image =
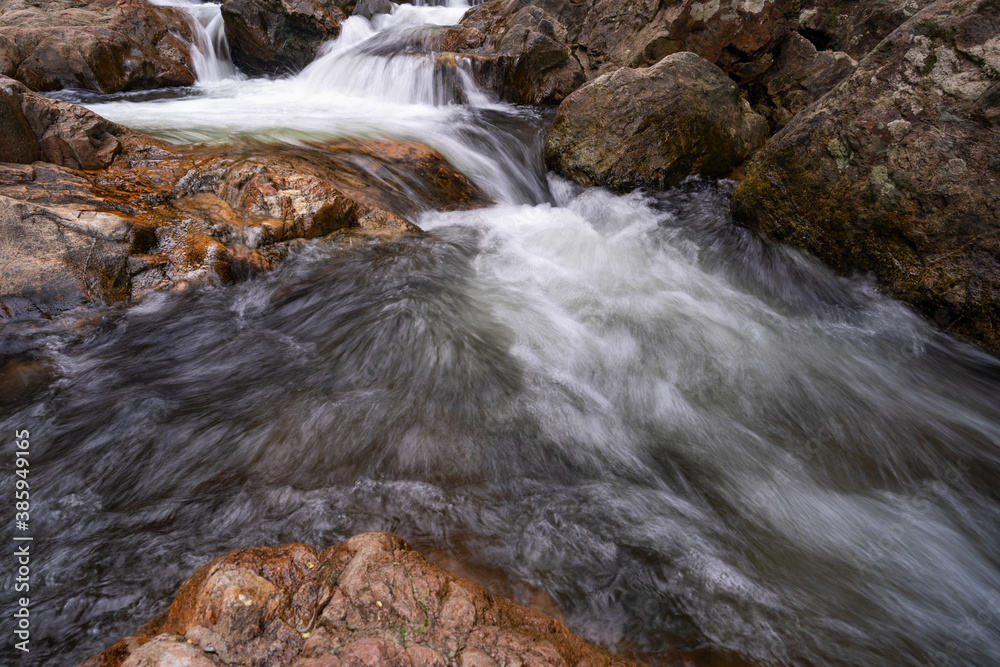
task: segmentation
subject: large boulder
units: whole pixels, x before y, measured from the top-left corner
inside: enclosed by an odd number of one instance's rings
[[[894,31],[877,49],[861,61],[855,74],[822,100],[793,119],[753,160],[733,198],[733,218],[777,241],[793,244],[812,252],[839,271],[870,273],[887,292],[909,303],[943,327],[1000,352],[1000,4],[994,0],[943,0],[925,9]]]
[[[560,105],[544,148],[547,166],[585,185],[602,185],[621,191],[641,187],[665,189],[692,175],[720,177],[745,160],[766,141],[769,129],[765,119],[752,111],[733,81],[718,67],[690,52],[668,56],[652,67],[639,69],[624,68],[596,79],[566,98]]]
[[[190,85],[195,81],[188,46],[193,38],[187,17],[178,10],[167,7],[155,7],[144,2],[117,2],[110,0],[82,3],[71,0],[0,0],[0,74],[15,78],[37,92],[68,88],[85,88],[109,93],[132,89]]]
[[[339,36],[341,23],[353,12],[356,3],[352,0],[223,0],[222,11],[226,36],[229,44],[234,64],[246,73],[255,76],[281,75],[301,70],[315,58],[319,46],[328,40]]]
[[[639,664],[614,655],[576,636],[554,618],[489,592],[477,584],[433,565],[399,538],[387,533],[365,533],[322,551],[302,544],[245,549],[226,554],[199,569],[181,586],[169,609],[134,636],[123,639],[84,663],[81,667],[256,665],[275,667],[337,667],[341,665],[394,665],[409,666],[584,665],[603,666]]]
[[[174,148],[108,121],[80,107],[44,98],[13,80],[0,78],[0,125],[10,136],[0,149],[0,317],[49,314],[87,303],[107,303],[133,298],[151,290],[231,280],[276,266],[294,242],[333,234],[383,236],[418,231],[409,220],[424,210],[466,208],[486,204],[483,194],[430,147],[406,141],[337,142],[292,148],[261,145],[232,148]]]

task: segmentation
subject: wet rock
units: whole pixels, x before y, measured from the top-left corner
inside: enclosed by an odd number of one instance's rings
[[[225,0],[221,6],[226,34],[234,64],[244,72],[253,76],[271,76],[300,71],[313,60],[320,45],[324,42],[339,36],[341,24],[355,7],[355,2],[346,0]]]
[[[545,149],[547,166],[585,185],[603,185],[623,192],[637,187],[668,188],[692,174],[718,178],[749,157],[765,140],[769,130],[765,119],[752,111],[733,81],[716,66],[689,52],[668,56],[652,67],[639,69],[625,68],[594,80],[567,98],[559,107]]]
[[[343,233],[385,236],[419,231],[409,220],[425,210],[475,207],[488,202],[479,190],[428,146],[404,141],[339,142],[290,148],[250,145],[222,148],[174,148],[105,120],[81,107],[44,98],[12,80],[0,80],[0,108],[19,141],[5,145],[6,157],[21,163],[0,163],[0,194],[4,201],[0,230],[5,277],[0,283],[0,309],[4,316],[46,315],[87,303],[107,303],[133,298],[152,290],[233,281],[277,265],[296,241]]]
[[[37,92],[68,88],[85,88],[109,93],[132,89],[192,85],[195,78],[190,62],[188,45],[193,37],[185,14],[173,8],[155,7],[144,2],[115,2],[111,0],[83,3],[72,0],[0,0],[0,74],[15,78]]]
[[[735,220],[774,239],[811,251],[840,272],[869,272],[886,291],[916,307],[941,326],[1000,352],[1000,93],[1000,4],[987,0],[946,0],[927,8],[894,31],[878,48],[861,61],[855,73],[830,94],[792,120],[752,161],[732,203]]]
[[[420,665],[625,665],[638,664],[613,655],[571,633],[565,626],[544,614],[488,592],[479,585],[436,567],[396,536],[386,533],[366,533],[322,551],[301,544],[245,549],[221,556],[197,571],[181,587],[169,609],[133,637],[126,638],[83,664],[89,666],[148,665],[200,666],[205,664],[313,667],[364,664]]]
[[[814,45],[799,34],[792,32],[781,47],[779,56],[773,68],[764,75],[763,82],[774,110],[774,118],[778,127],[784,126],[790,119],[831,90],[853,72],[858,63],[846,53],[833,51],[818,51]]]

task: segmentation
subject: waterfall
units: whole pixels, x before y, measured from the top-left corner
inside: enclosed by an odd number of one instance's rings
[[[223,18],[221,12],[221,4],[200,2],[196,0],[150,0],[153,5],[174,7],[186,13],[195,36],[195,41],[190,45],[192,62],[197,78],[197,82],[202,84],[219,81],[233,77],[237,73],[231,59],[228,43],[225,35]]]

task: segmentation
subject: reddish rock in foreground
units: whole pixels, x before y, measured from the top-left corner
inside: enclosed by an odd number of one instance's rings
[[[343,665],[451,665],[473,667],[501,665],[631,665],[640,664],[611,654],[577,636],[551,617],[490,593],[478,584],[441,570],[391,533],[365,533],[322,551],[300,544],[244,549],[221,556],[200,569],[183,584],[169,609],[133,636],[127,637],[83,663],[82,667],[151,667],[159,665],[202,667],[217,665],[336,667]]]

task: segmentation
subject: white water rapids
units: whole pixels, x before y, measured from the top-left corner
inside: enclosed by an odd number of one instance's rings
[[[40,652],[82,659],[152,617],[194,568],[227,549],[293,540],[325,546],[362,530],[382,529],[548,592],[577,633],[654,660],[673,646],[726,649],[774,665],[996,665],[1000,657],[1000,362],[946,338],[860,280],[839,279],[798,253],[768,246],[727,219],[728,185],[693,182],[669,193],[616,195],[545,176],[538,153],[546,112],[503,104],[477,89],[465,71],[442,72],[431,54],[402,49],[436,26],[458,22],[466,7],[400,7],[370,21],[353,16],[315,62],[295,77],[273,80],[206,76],[183,97],[120,96],[87,104],[106,118],[179,142],[298,141],[346,136],[407,138],[429,143],[495,198],[496,205],[476,211],[425,214],[416,222],[430,234],[347,251],[317,242],[294,255],[275,274],[228,288],[150,298],[81,344],[47,343],[61,375],[56,386],[0,420],[8,433],[29,423],[38,434],[38,511],[48,534],[41,543]]]

